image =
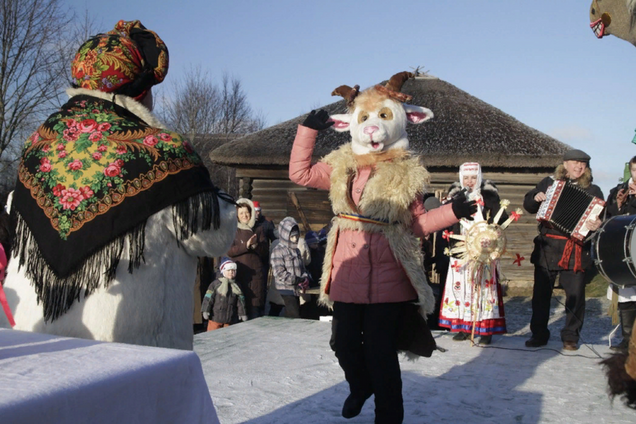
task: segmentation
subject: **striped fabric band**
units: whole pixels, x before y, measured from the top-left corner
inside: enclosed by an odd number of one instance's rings
[[[381,220],[377,219],[356,214],[339,213],[338,215],[339,217],[355,221],[366,223],[370,223],[378,225],[389,225],[389,222],[385,220]]]

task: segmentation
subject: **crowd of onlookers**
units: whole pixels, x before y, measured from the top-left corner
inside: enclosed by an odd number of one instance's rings
[[[307,293],[319,284],[327,237],[327,227],[317,232],[308,230],[302,237],[299,225],[293,217],[286,217],[276,226],[273,221],[262,214],[259,202],[243,198],[237,200],[237,234],[225,257],[211,259],[202,257],[199,270],[199,293],[202,297],[200,315],[208,322],[207,329],[211,330],[266,315],[300,318],[318,319],[320,308],[317,304],[317,294]],[[322,314],[329,313],[323,309]]]

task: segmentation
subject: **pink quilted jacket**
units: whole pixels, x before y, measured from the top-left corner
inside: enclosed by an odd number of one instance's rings
[[[341,230],[339,234],[332,263],[331,282],[329,295],[331,300],[348,303],[386,303],[408,301],[416,299],[418,295],[410,283],[404,270],[395,258],[384,235],[380,233],[369,233],[362,231]],[[330,186],[331,166],[322,162],[312,165],[311,160],[317,131],[299,125],[291,154],[289,170],[290,179],[298,185],[328,190]],[[416,237],[424,238],[429,234],[447,227],[458,221],[449,204],[426,213],[422,203],[422,198],[418,198],[410,206],[413,217],[412,230]],[[352,198],[357,206],[371,172],[371,167],[359,168],[352,186]]]

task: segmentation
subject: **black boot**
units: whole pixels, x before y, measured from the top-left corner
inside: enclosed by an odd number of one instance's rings
[[[627,352],[629,341],[632,335],[632,330],[634,322],[636,318],[636,302],[623,302],[618,304],[619,314],[620,319],[621,323],[621,330],[623,339],[618,345],[610,347],[610,349],[614,350]]]
[[[371,395],[355,396],[350,394],[344,403],[342,411],[342,416],[347,419],[352,418],[360,414],[362,408],[365,402]]]
[[[464,332],[458,332],[453,338],[454,341],[464,341],[470,338],[470,333]]]
[[[492,339],[492,335],[488,335],[486,336],[481,336],[478,342],[478,344],[483,345],[488,345],[491,343]]]

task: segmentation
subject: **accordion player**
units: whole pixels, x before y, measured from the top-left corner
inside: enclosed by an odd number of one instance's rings
[[[565,233],[572,238],[580,241],[584,241],[590,231],[586,224],[589,219],[593,219],[599,216],[603,211],[605,204],[603,200],[585,191],[576,185],[568,181],[555,180],[546,192],[546,199],[541,205],[536,215],[537,220],[542,222]]]

